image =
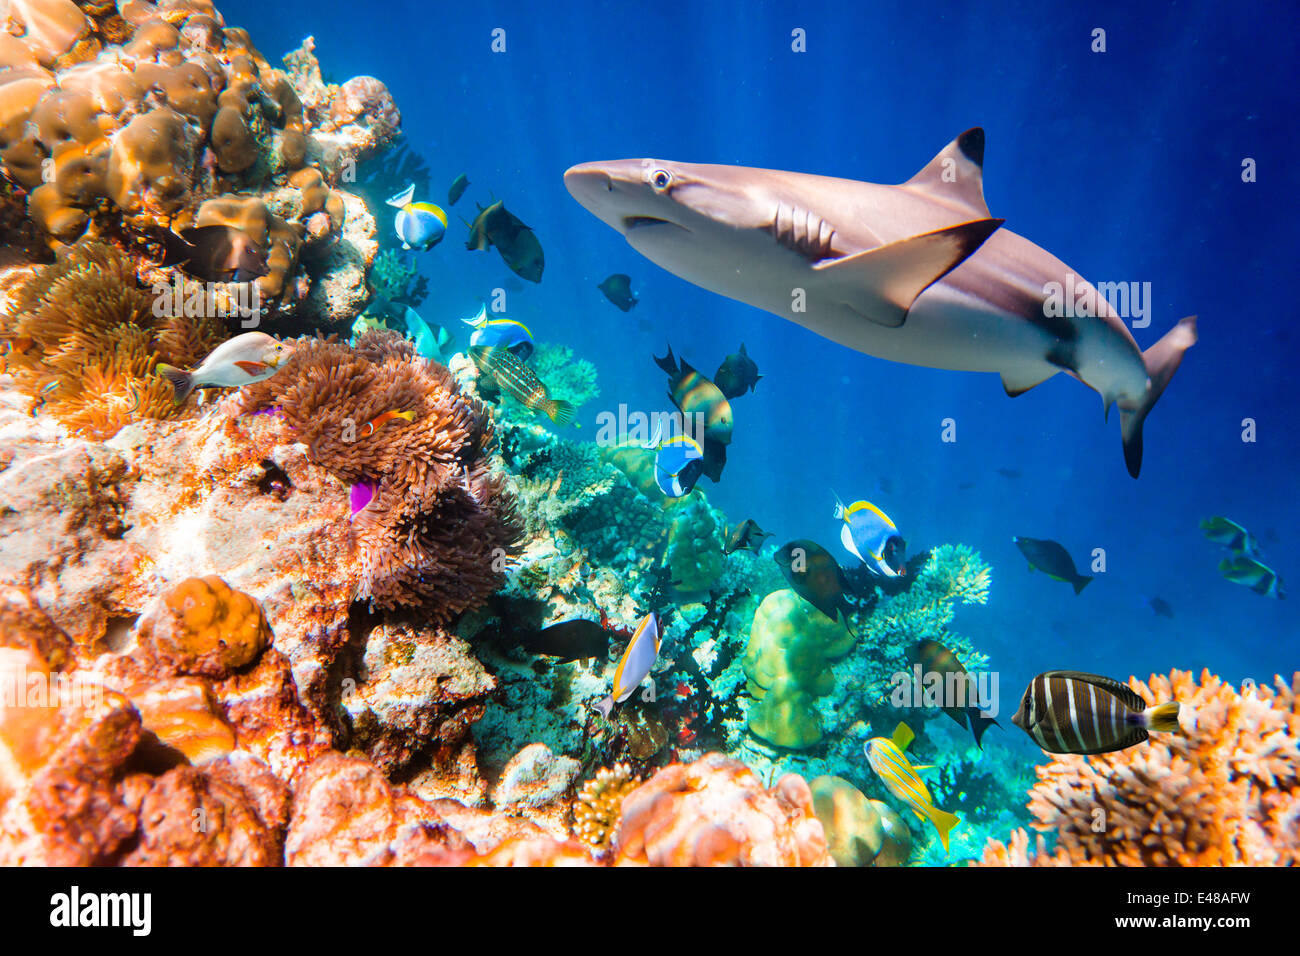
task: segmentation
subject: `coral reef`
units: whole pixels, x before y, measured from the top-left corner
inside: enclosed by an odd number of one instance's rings
[[[1296,838],[1300,811],[1300,671],[1288,683],[1279,675],[1273,688],[1259,686],[1240,692],[1204,670],[1198,680],[1189,672],[1174,670],[1168,676],[1154,675],[1145,683],[1132,678],[1129,685],[1153,706],[1176,699],[1184,711],[1180,718],[1186,735],[1161,734],[1138,746],[1094,757],[1058,755],[1038,770],[1039,781],[1030,792],[1029,809],[1037,829],[1055,836],[1051,852],[1041,834],[1032,850],[1025,829],[1016,830],[1007,843],[991,840],[984,850],[983,865],[1038,866],[1084,865],[1153,866],[1294,865],[1300,862]]]
[[[553,398],[569,402],[575,409],[599,397],[601,393],[597,381],[597,368],[590,361],[576,357],[569,347],[539,342],[535,353],[531,358],[531,363],[539,378],[546,383]]]

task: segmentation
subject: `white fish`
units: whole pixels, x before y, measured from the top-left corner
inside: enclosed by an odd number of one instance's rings
[[[1105,410],[1118,403],[1126,466],[1135,478],[1141,467],[1143,422],[1196,338],[1195,316],[1185,318],[1143,353],[1123,321],[1102,295],[1055,256],[1001,226],[985,205],[982,184],[984,132],[977,128],[960,135],[906,184],[886,185],[782,171],[637,159],[581,164],[565,172],[565,186],[583,206],[621,233],[634,248],[667,270],[702,287],[796,322],[824,337],[870,355],[925,367],[999,373],[1007,394],[1018,395],[1064,370],[1101,394]],[[1062,316],[1054,306],[1065,288],[1073,293]]]
[[[183,402],[195,387],[238,387],[269,378],[282,366],[292,352],[293,346],[261,332],[248,332],[225,341],[206,357],[197,368],[187,371],[162,363],[157,366],[157,371],[169,380],[175,389],[177,402]]]
[[[651,611],[638,625],[619,663],[615,673],[611,693],[596,703],[593,708],[608,720],[615,703],[622,703],[646,680],[656,660],[660,645],[659,623],[655,614]],[[651,677],[649,687],[653,693],[654,682]]]

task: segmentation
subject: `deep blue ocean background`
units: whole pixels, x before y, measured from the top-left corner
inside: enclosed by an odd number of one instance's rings
[[[961,611],[955,625],[991,656],[1008,716],[1029,677],[1045,669],[1083,669],[1120,678],[1203,665],[1233,681],[1293,672],[1299,662],[1296,607],[1225,581],[1215,568],[1223,554],[1197,528],[1200,518],[1226,514],[1265,540],[1265,560],[1287,581],[1298,581],[1296,269],[1300,93],[1295,6],[1204,3],[1077,5],[1022,3],[941,4],[741,3],[282,3],[224,0],[227,23],[246,26],[272,63],[311,33],[328,79],[371,73],[386,82],[402,111],[405,142],[430,165],[429,199],[445,205],[447,185],[463,171],[473,183],[452,214],[499,197],[537,232],[546,252],[542,284],[517,282],[497,255],[464,251],[465,228],[454,217],[445,242],[417,259],[431,289],[421,313],[454,326],[496,287],[507,285],[510,316],[528,323],[538,340],[565,343],[599,367],[602,398],[582,409],[580,437],[592,439],[602,409],[666,409],[663,374],[650,361],[666,344],[707,373],[744,341],[764,376],[755,393],[735,400],[736,430],[722,484],[701,486],[733,521],[754,516],[778,541],[810,536],[842,557],[830,494],[873,500],[897,520],[913,551],[948,541],[973,545],[995,568],[989,606]],[[1200,314],[1200,338],[1147,424],[1143,476],[1134,482],[1123,467],[1117,416],[1104,424],[1099,396],[1064,374],[1013,401],[995,377],[890,364],[843,348],[774,316],[701,290],[651,264],[567,195],[561,173],[577,162],[642,156],[776,168],[888,183],[907,179],[958,133],[977,124],[986,128],[985,196],[992,213],[1090,279],[1152,283],[1152,326],[1134,333],[1144,349],[1184,314]],[[1012,535],[1059,539],[1082,565],[1094,547],[1106,549],[1107,571],[1081,594],[1026,568]],[[629,272],[642,303],[625,316],[595,288],[611,272]],[[1144,601],[1157,595],[1173,605],[1173,619],[1157,617]],[[941,420],[957,419],[957,443],[940,442]],[[506,29],[507,52],[490,52],[491,30]],[[1257,161],[1258,183],[1242,183],[1243,158]],[[791,30],[806,30],[807,53],[791,52]],[[1107,30],[1105,54],[1089,50],[1096,27]],[[1258,441],[1242,442],[1242,419],[1257,421]],[[389,229],[391,209],[373,209]]]

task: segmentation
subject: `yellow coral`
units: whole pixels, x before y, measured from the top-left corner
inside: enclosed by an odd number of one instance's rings
[[[222,678],[254,661],[269,642],[270,632],[259,604],[249,595],[234,590],[216,575],[186,579],[163,596],[159,607],[140,624],[139,641],[176,673],[199,674]]]
[[[621,763],[611,768],[603,768],[581,788],[574,805],[574,834],[586,843],[601,849],[608,847],[619,822],[623,798],[639,786],[640,781],[634,777],[629,766]]]
[[[1136,866],[1295,865],[1300,862],[1300,674],[1294,674],[1290,685],[1276,676],[1275,688],[1257,687],[1242,693],[1203,670],[1199,684],[1189,672],[1173,670],[1168,677],[1155,675],[1145,684],[1133,678],[1129,685],[1152,705],[1178,700],[1184,712],[1181,718],[1188,735],[1159,735],[1136,747],[1094,757],[1059,755],[1038,770],[1039,781],[1030,792],[1029,808],[1038,830],[1056,833],[1056,851],[1049,853],[1041,835],[1033,852],[1024,830],[1014,832],[1008,844],[992,840],[985,848],[983,865],[1023,866],[1086,865]]]

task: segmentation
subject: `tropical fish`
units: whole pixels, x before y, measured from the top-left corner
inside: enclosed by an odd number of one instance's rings
[[[495,247],[511,270],[521,277],[536,283],[540,283],[544,267],[544,254],[540,243],[533,231],[504,207],[503,201],[498,200],[486,208],[479,207],[479,214],[469,226],[470,236],[465,248],[474,251],[485,251],[491,247]]]
[[[725,547],[725,554],[731,554],[740,549],[744,549],[759,553],[764,539],[772,535],[763,531],[753,519],[746,519],[729,530]]]
[[[395,219],[395,231],[402,244],[402,248],[426,251],[437,245],[444,237],[447,225],[446,213],[435,204],[424,202],[413,202],[415,185],[411,184],[402,192],[388,199],[387,204],[398,209]]]
[[[572,421],[575,409],[570,402],[550,399],[549,390],[532,369],[505,347],[471,347],[470,353],[478,367],[492,376],[500,387],[530,409],[544,411],[556,424],[565,425]]]
[[[1259,594],[1285,600],[1286,594],[1282,583],[1274,571],[1254,558],[1238,555],[1231,558],[1225,558],[1218,566],[1220,573],[1228,580],[1248,587]]]
[[[1019,479],[1022,474],[1019,470],[1005,467],[1000,467],[995,470],[1000,475],[1009,479]]]
[[[293,346],[261,332],[248,332],[227,340],[205,357],[198,367],[188,372],[164,363],[159,363],[156,368],[173,386],[177,403],[183,402],[195,387],[238,387],[269,378],[282,366],[292,352]]]
[[[1258,558],[1262,553],[1258,540],[1248,531],[1236,522],[1221,516],[1215,516],[1209,519],[1201,519],[1200,526],[1208,539],[1230,550],[1235,554]]]
[[[466,175],[462,173],[455,178],[449,188],[448,195],[448,205],[453,207],[463,195],[470,183]]]
[[[891,738],[874,737],[863,747],[869,764],[891,793],[905,803],[920,820],[929,820],[934,826],[947,853],[949,845],[948,832],[961,821],[957,816],[936,807],[927,786],[919,777],[916,770],[929,769],[925,766],[914,767],[903,752],[914,739],[914,734],[905,722],[899,722]]]
[[[1052,753],[1092,755],[1125,749],[1147,740],[1151,731],[1180,733],[1177,701],[1150,708],[1142,697],[1125,684],[1102,676],[1073,671],[1052,671],[1037,675],[1028,686],[1012,722],[1030,735],[1041,748]]]
[[[449,351],[454,341],[454,336],[444,327],[438,324],[426,322],[412,307],[406,306],[403,318],[407,333],[411,338],[419,355],[426,359],[440,361],[449,355]]]
[[[661,641],[659,621],[652,611],[642,619],[629,641],[615,672],[611,693],[596,703],[593,708],[608,720],[615,704],[623,702],[647,679],[656,660]],[[649,688],[653,694],[654,680],[650,678]]]
[[[747,390],[752,392],[756,383],[763,377],[758,373],[756,363],[748,356],[746,346],[742,342],[739,352],[726,356],[716,372],[713,380],[725,397],[729,399],[742,395]]]
[[[965,693],[974,693],[974,686],[968,679],[968,673],[951,649],[933,640],[925,639],[908,648],[907,659],[913,665],[920,664],[925,672],[943,675],[945,702],[948,688],[958,682]],[[970,727],[977,745],[982,749],[982,735],[990,724],[999,726],[995,718],[982,716],[978,700],[963,706],[943,705],[939,709],[962,727]],[[955,679],[950,682],[949,675],[954,675]]]
[[[1030,570],[1037,568],[1056,580],[1072,584],[1076,594],[1080,593],[1094,578],[1078,574],[1071,557],[1064,547],[1055,541],[1029,538],[1016,536],[1013,541],[1029,562]]]
[[[1174,615],[1172,607],[1166,600],[1157,596],[1145,598],[1147,605],[1153,612],[1157,616],[1173,619]]]
[[[565,662],[596,657],[602,658],[608,653],[609,633],[599,622],[582,619],[574,619],[554,624],[543,629],[523,634],[519,645],[532,654],[559,658]]]
[[[655,459],[655,480],[661,491],[670,498],[678,498],[689,494],[703,472],[704,466],[704,452],[698,442],[686,435],[678,435],[659,443]]]
[[[460,320],[475,329],[470,338],[470,347],[503,347],[508,349],[520,359],[526,361],[534,352],[534,343],[529,329],[521,323],[502,317],[489,320],[485,304],[473,318]]]
[[[209,225],[185,228],[178,233],[169,230],[163,233],[164,255],[161,266],[181,266],[184,271],[198,279],[210,282],[249,282],[268,273],[266,251],[257,245],[240,229],[225,225]]]
[[[631,278],[625,274],[612,274],[600,283],[598,287],[609,301],[624,312],[630,311],[639,301],[631,292]]]
[[[905,553],[906,543],[892,520],[874,505],[866,501],[858,501],[846,507],[836,495],[834,517],[843,522],[841,529],[841,541],[846,550],[858,557],[871,571],[885,578],[892,578],[905,574]]]
[[[1144,354],[1123,320],[1098,291],[1047,251],[1001,227],[1002,220],[991,217],[982,192],[985,132],[977,127],[960,135],[908,182],[894,186],[771,170],[638,159],[581,164],[564,173],[565,186],[578,202],[625,237],[634,248],[665,269],[701,287],[779,315],[849,348],[894,361],[934,368],[998,373],[1008,395],[1019,395],[1063,370],[1101,394],[1105,410],[1119,405],[1125,464],[1134,478],[1141,471],[1143,422],[1196,340],[1196,317],[1186,317]],[[801,309],[791,310],[792,290],[801,290]]]
[[[362,425],[357,433],[357,437],[364,438],[371,436],[386,423],[399,418],[409,422],[413,421],[416,415],[415,411],[401,411],[389,410]]]
[[[690,416],[698,414],[703,416],[705,427],[704,437],[725,445],[730,443],[734,424],[731,407],[726,397],[714,383],[693,368],[686,360],[677,361],[670,346],[665,357],[653,357],[657,365],[670,376],[669,387],[669,397],[683,415]]]
[[[860,607],[859,599],[847,580],[842,569],[829,552],[811,540],[799,539],[789,543],[775,553],[774,558],[792,589],[833,621],[839,620],[837,614],[843,613],[846,626],[850,615]]]

